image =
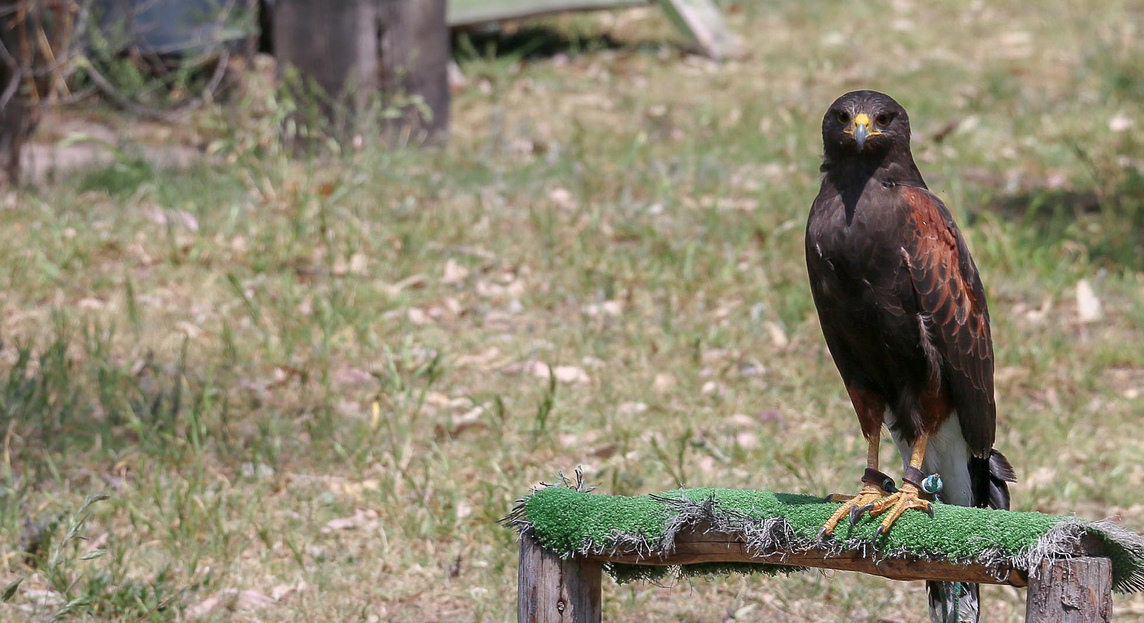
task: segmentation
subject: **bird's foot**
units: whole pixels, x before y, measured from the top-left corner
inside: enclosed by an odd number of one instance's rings
[[[934,513],[932,503],[921,496],[916,485],[911,482],[907,481],[898,492],[885,497],[873,503],[869,511],[871,518],[886,514],[875,533],[874,538],[886,533],[896,521],[906,510],[915,509],[925,512],[932,517]]]
[[[865,481],[863,487],[856,496],[847,496],[836,494],[829,497],[832,501],[843,502],[823,526],[818,535],[820,541],[831,535],[844,516],[849,516],[850,525],[853,526],[861,516],[861,514],[874,508],[878,501],[892,495],[879,486]]]

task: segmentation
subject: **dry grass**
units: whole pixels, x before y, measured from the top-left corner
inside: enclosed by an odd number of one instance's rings
[[[0,587],[24,578],[0,611],[5,620],[77,620],[506,621],[515,617],[515,537],[494,523],[530,485],[580,465],[604,493],[643,493],[685,484],[819,492],[850,488],[863,464],[856,423],[823,345],[805,282],[801,245],[805,213],[818,187],[819,115],[835,96],[856,86],[885,89],[911,110],[916,153],[932,187],[951,204],[966,232],[989,291],[998,359],[999,446],[1019,469],[1015,507],[1098,518],[1116,514],[1130,527],[1144,529],[1144,452],[1138,419],[1144,405],[1144,184],[1140,8],[1130,3],[920,3],[901,1],[864,4],[789,2],[729,6],[733,26],[747,35],[752,57],[719,65],[678,53],[664,19],[652,10],[566,18],[527,26],[513,38],[470,40],[457,49],[468,84],[455,96],[453,137],[447,149],[420,153],[368,150],[309,162],[287,159],[269,131],[278,108],[256,90],[201,117],[191,134],[218,158],[183,174],[154,170],[125,147],[113,167],[8,195],[0,247],[3,336],[0,422],[6,425],[0,477]],[[608,620],[810,620],[923,621],[923,587],[841,574],[811,574],[776,580],[739,576],[670,586],[605,586]],[[994,588],[986,596],[991,621],[1020,620],[1023,594]],[[1083,278],[1102,303],[1101,317],[1081,322],[1076,292]],[[1142,618],[1144,601],[1118,599],[1118,621]],[[97,491],[109,494],[79,523],[84,498]]]

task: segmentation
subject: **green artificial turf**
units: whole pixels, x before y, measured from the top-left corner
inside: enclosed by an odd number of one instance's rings
[[[815,544],[818,531],[839,505],[817,497],[760,491],[705,488],[667,491],[661,494],[629,497],[592,494],[572,487],[552,486],[538,490],[523,500],[508,522],[533,535],[543,547],[563,555],[607,551],[614,548],[633,548],[650,553],[670,549],[675,530],[701,520],[721,531],[744,533],[748,546],[756,550],[787,547],[797,550]],[[999,568],[1008,567],[1028,572],[1043,558],[1069,554],[1071,544],[1088,532],[1101,537],[1113,562],[1114,588],[1124,592],[1144,589],[1144,543],[1139,536],[1107,522],[1088,523],[1072,518],[1029,512],[999,511],[935,503],[933,518],[919,511],[907,511],[887,534],[872,540],[880,520],[865,516],[853,527],[842,521],[829,543],[841,551],[874,548],[873,555],[885,557],[908,555],[959,562],[973,561]],[[619,580],[658,577],[669,570],[660,567],[609,565],[609,572]],[[716,564],[678,570],[684,573],[755,570],[767,572],[792,570],[771,565],[728,565]]]

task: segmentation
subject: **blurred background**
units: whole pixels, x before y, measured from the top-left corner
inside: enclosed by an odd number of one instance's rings
[[[529,488],[580,467],[599,493],[637,495],[690,485],[817,493],[852,490],[865,458],[857,423],[817,326],[802,256],[804,219],[819,185],[820,117],[834,97],[858,87],[886,91],[910,110],[917,163],[962,226],[989,295],[997,362],[998,446],[1018,469],[1013,508],[1116,521],[1144,531],[1144,117],[1144,6],[1136,2],[1056,0],[1041,2],[870,1],[464,3],[348,0],[336,2],[0,0],[0,160],[6,176],[0,195],[0,619],[7,621],[514,621],[517,537],[496,523]],[[813,571],[784,578],[739,576],[662,585],[604,583],[604,617],[616,621],[926,621],[924,585]],[[990,621],[1021,621],[1024,592],[989,586],[982,591]],[[1144,599],[1117,596],[1116,620],[1144,620]]]

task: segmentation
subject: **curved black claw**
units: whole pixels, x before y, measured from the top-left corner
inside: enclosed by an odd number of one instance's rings
[[[876,540],[883,534],[887,531],[885,524],[880,524],[877,528],[871,540],[872,541]]]
[[[824,526],[817,534],[817,541],[821,543],[826,541],[830,534]]]
[[[932,519],[935,517],[935,513],[934,508],[932,503],[930,503],[925,509],[925,511],[930,518]]]
[[[858,522],[863,514],[871,510],[875,506],[871,503],[866,505],[852,507],[849,512],[849,522],[851,527],[855,526]]]

